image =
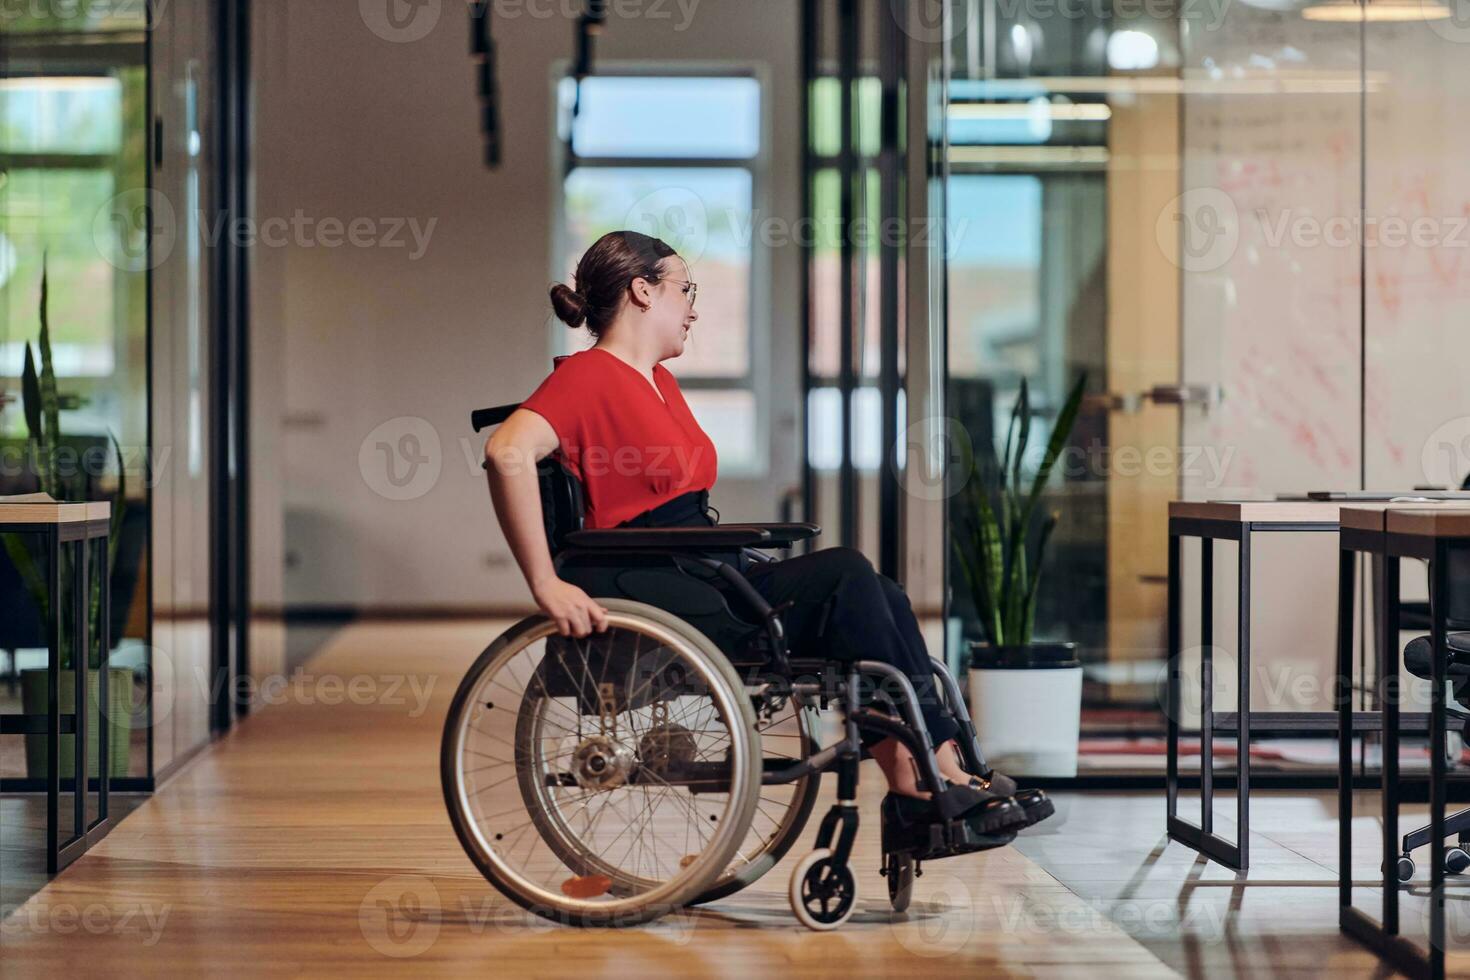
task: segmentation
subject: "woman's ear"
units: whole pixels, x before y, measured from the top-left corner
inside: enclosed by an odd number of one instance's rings
[[[630,290],[631,302],[640,309],[645,311],[653,304],[652,285],[645,277],[635,277],[630,284]]]

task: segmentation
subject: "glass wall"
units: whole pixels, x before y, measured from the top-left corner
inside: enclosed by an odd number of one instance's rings
[[[1085,374],[1087,395],[1042,500],[1057,517],[1036,606],[1035,639],[1076,643],[1085,668],[1083,772],[1162,773],[1161,682],[1165,652],[1167,504],[1170,499],[1227,499],[1334,490],[1459,487],[1470,471],[1470,396],[1458,373],[1470,296],[1461,128],[1449,122],[1467,34],[1446,5],[1334,2],[1145,5],[958,2],[949,50],[948,404],[982,451],[1003,438],[1023,378],[1031,395],[1031,448],[1022,470],[1032,472],[1070,384]],[[1253,561],[1254,711],[1327,711],[1333,671],[1334,543],[1325,537],[1283,535],[1257,544]],[[1236,692],[1219,660],[1235,651],[1234,546],[1217,547],[1216,708],[1232,711]],[[1336,756],[1323,740],[1282,737],[1261,748],[1256,771],[1330,770]],[[965,579],[952,573],[953,611],[973,638],[984,637]],[[1198,559],[1186,549],[1185,637],[1197,628]],[[1424,598],[1423,571],[1406,570],[1406,599]],[[951,526],[966,519],[971,500],[951,499]],[[1186,651],[1185,678],[1198,680],[1198,649]]]
[[[221,364],[213,341],[220,319],[216,272],[221,210],[215,191],[221,172],[215,84],[218,4],[158,5],[152,22],[142,2],[26,8],[6,13],[0,78],[0,495],[44,491],[60,499],[109,500],[116,518],[111,537],[112,701],[106,708],[119,757],[110,761],[117,789],[145,789],[210,738],[210,704],[221,691],[211,619],[217,550],[211,513],[214,424],[222,409],[210,380]],[[45,698],[45,641],[25,575],[30,546],[10,539],[0,557],[0,711],[31,714],[31,697]],[[30,735],[0,744],[0,775],[40,777]],[[39,427],[37,402],[53,377],[60,411],[57,434]],[[47,337],[42,341],[41,289],[44,263]],[[57,477],[37,461],[55,458]]]
[[[1075,643],[1089,668],[1089,701],[1105,710],[1088,716],[1092,724],[1108,728],[1150,694],[1146,673],[1132,674],[1132,661],[1156,662],[1162,649],[1162,581],[1143,583],[1139,559],[1109,545],[1139,540],[1138,515],[1120,508],[1111,459],[1118,448],[1172,443],[1172,427],[1138,399],[1113,395],[1176,381],[1178,316],[1170,265],[1153,243],[1153,214],[1177,185],[1178,27],[1174,20],[1124,21],[1103,5],[1001,4],[972,0],[954,4],[947,109],[947,410],[968,436],[979,462],[972,480],[999,501],[1001,460],[1020,457],[1019,482],[1013,470],[1008,483],[1028,489],[1072,389],[1082,383],[1084,398],[1041,499],[1027,547],[1036,549],[1047,522],[1047,558],[1036,594],[1033,639]],[[972,492],[951,496],[949,522],[957,548],[950,575],[951,605],[964,644],[996,640],[982,624],[979,610],[991,604],[988,587],[971,574],[978,503]],[[1026,448],[1020,452],[1019,403],[1026,385]],[[1020,638],[1001,624],[999,642],[1016,643]],[[1139,589],[1158,591],[1157,613]]]
[[[147,28],[142,3],[58,8],[48,14],[44,5],[6,13],[0,59],[0,495],[45,492],[59,499],[111,500],[113,507],[111,598],[112,667],[110,775],[145,778],[150,775],[147,719],[149,626],[147,573],[150,551],[147,270],[140,258],[146,231],[128,223],[129,209],[144,198],[147,184]],[[41,565],[36,542],[19,536],[8,539],[0,558],[0,711],[28,714],[45,703],[46,651],[33,588],[23,573],[28,565]],[[44,741],[34,735],[0,743],[0,776],[37,778],[45,775]],[[56,432],[45,429],[38,402],[53,377],[60,410]],[[41,295],[43,272],[48,286],[43,344]],[[36,379],[27,397],[27,375]]]

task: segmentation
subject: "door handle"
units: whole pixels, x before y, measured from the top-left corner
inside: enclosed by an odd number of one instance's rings
[[[1222,402],[1224,397],[1223,388],[1217,385],[1156,385],[1145,391],[1120,393],[1106,392],[1085,396],[1083,404],[1088,410],[1132,414],[1141,410],[1145,402],[1151,402],[1157,405],[1201,405],[1206,411]]]
[[[1218,385],[1174,385],[1156,385],[1142,396],[1158,404],[1171,404],[1175,405],[1200,404],[1208,408],[1219,404],[1224,398],[1223,388]]]

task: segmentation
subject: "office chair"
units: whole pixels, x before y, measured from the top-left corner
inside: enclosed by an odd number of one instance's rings
[[[1470,717],[1470,551],[1458,550],[1450,553],[1449,596],[1431,596],[1431,602],[1442,601],[1447,603],[1446,616],[1449,629],[1446,639],[1448,658],[1446,676],[1451,688],[1447,719],[1450,730],[1464,737]],[[1445,849],[1445,868],[1447,873],[1460,874],[1470,868],[1470,807],[1445,816],[1444,835],[1456,835],[1457,843]],[[1421,636],[1411,641],[1404,650],[1404,663],[1409,672],[1420,678],[1432,679],[1433,642],[1431,636]],[[1396,864],[1399,881],[1410,881],[1415,871],[1412,851],[1431,842],[1430,828],[1426,826],[1404,835],[1402,839],[1402,853]]]

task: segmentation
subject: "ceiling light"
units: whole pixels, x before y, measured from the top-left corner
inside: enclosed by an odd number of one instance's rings
[[[1157,41],[1150,35],[1144,32],[1135,30],[1124,30],[1114,32],[1109,36],[1106,45],[1106,57],[1108,65],[1115,71],[1140,71],[1154,69],[1159,64],[1159,49]]]
[[[1364,0],[1360,3],[1349,0],[1330,0],[1304,8],[1302,12],[1303,19],[1330,22],[1397,22],[1442,20],[1451,17],[1451,9],[1436,0]]]

